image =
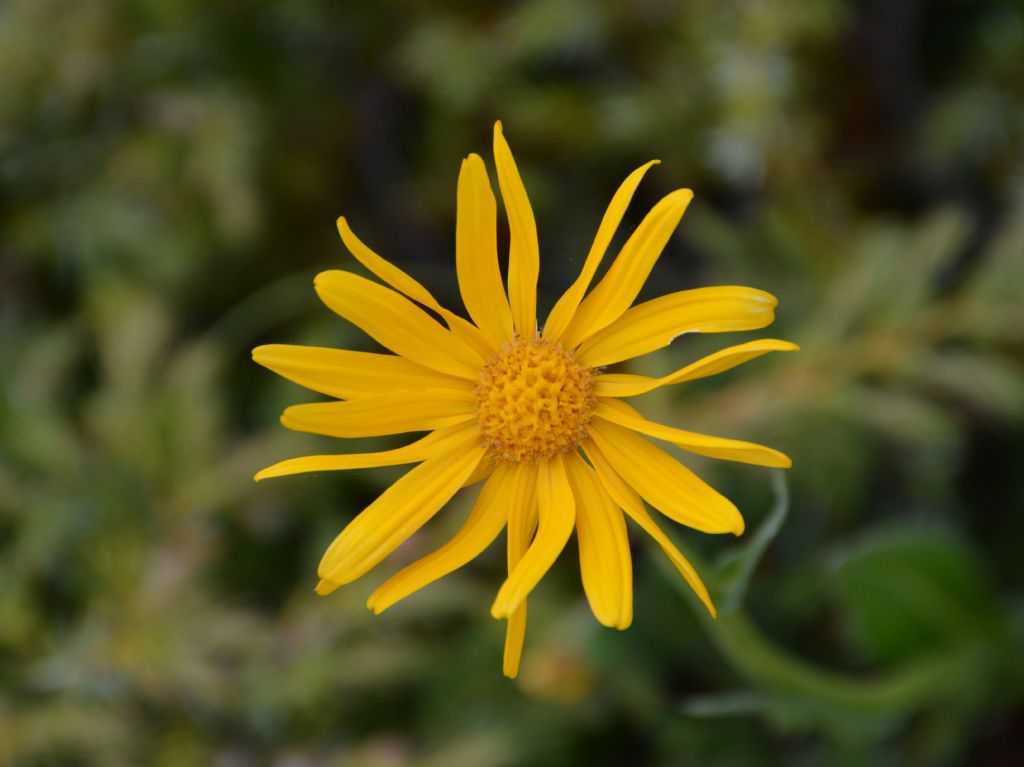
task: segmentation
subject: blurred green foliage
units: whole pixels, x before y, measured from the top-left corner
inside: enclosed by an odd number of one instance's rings
[[[8,0],[0,5],[0,763],[16,765],[468,765],[583,764],[1007,765],[1024,763],[1024,566],[1024,110],[1024,10],[1012,0],[638,2],[372,3],[139,0]],[[737,542],[673,532],[694,553],[723,610],[708,621],[649,545],[637,542],[636,624],[624,634],[603,630],[587,613],[571,548],[532,601],[523,677],[513,684],[500,677],[501,627],[486,614],[504,567],[498,551],[375,619],[362,605],[380,573],[322,600],[312,595],[317,560],[334,533],[398,473],[389,469],[251,483],[252,472],[282,457],[351,447],[281,430],[275,416],[306,394],[250,364],[248,349],[268,341],[365,347],[368,341],[315,303],[310,278],[319,269],[353,265],[335,238],[333,219],[343,212],[365,239],[457,306],[452,255],[455,181],[460,157],[488,149],[492,120],[503,118],[536,208],[543,246],[542,308],[573,278],[608,198],[627,171],[653,156],[664,162],[645,182],[627,222],[676,184],[698,192],[648,291],[733,282],[767,288],[782,299],[774,335],[800,342],[804,351],[643,398],[645,411],[672,424],[767,442],[794,455],[787,488],[762,469],[692,461],[746,511],[751,533]],[[470,499],[461,498],[385,567],[396,567],[438,544],[462,521]],[[666,371],[724,343],[689,337],[633,366],[637,372]]]

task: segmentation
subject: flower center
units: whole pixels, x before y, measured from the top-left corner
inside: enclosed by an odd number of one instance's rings
[[[482,370],[476,392],[478,418],[484,443],[495,460],[507,463],[532,462],[574,449],[586,436],[595,401],[592,391],[592,372],[558,344],[539,338],[510,341]]]

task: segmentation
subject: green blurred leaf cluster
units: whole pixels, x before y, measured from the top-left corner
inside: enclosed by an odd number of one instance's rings
[[[0,764],[19,765],[369,765],[683,764],[998,765],[1023,763],[1024,477],[1024,11],[1012,0],[729,2],[527,0],[518,3],[109,0],[7,0],[0,8]],[[786,488],[761,469],[685,459],[744,509],[751,532],[737,542],[676,533],[701,566],[722,610],[714,623],[701,614],[650,545],[636,537],[636,624],[624,634],[600,628],[586,610],[572,546],[532,600],[523,676],[514,685],[500,677],[501,628],[486,612],[504,570],[500,550],[376,618],[362,606],[381,572],[321,600],[312,595],[317,559],[336,532],[398,474],[389,469],[251,483],[253,471],[292,454],[377,448],[285,433],[276,415],[308,395],[250,363],[248,350],[261,342],[287,342],[370,348],[367,340],[316,303],[310,280],[318,269],[352,266],[333,229],[342,212],[364,239],[457,307],[452,250],[457,162],[471,150],[488,156],[492,120],[502,118],[536,208],[543,255],[541,310],[575,277],[609,196],[629,170],[657,156],[618,239],[660,195],[687,185],[698,194],[644,294],[726,282],[767,288],[781,299],[774,335],[799,342],[804,350],[641,398],[646,414],[677,426],[766,442],[794,456]],[[386,563],[388,573],[440,543],[466,516],[472,497],[462,498]],[[688,336],[630,368],[661,374],[729,341]]]

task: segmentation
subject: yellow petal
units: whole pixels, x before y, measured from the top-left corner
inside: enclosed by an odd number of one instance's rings
[[[617,319],[628,309],[635,299],[693,197],[692,191],[683,188],[668,195],[656,204],[632,234],[602,280],[579,306],[562,337],[564,345],[574,347]]]
[[[679,335],[690,332],[721,332],[759,329],[773,322],[777,300],[767,292],[745,287],[724,286],[683,291],[666,295],[637,305],[629,309],[614,322],[585,341],[578,351],[580,360],[590,366],[606,365],[645,354],[667,345]]]
[[[441,315],[454,335],[478,352],[484,360],[489,357],[497,348],[481,331],[463,318],[444,308],[425,287],[401,269],[380,256],[364,244],[353,232],[344,217],[340,217],[337,221],[338,230],[346,246],[356,259],[380,279],[402,294]]]
[[[513,679],[518,676],[524,641],[527,619],[527,600],[524,599],[509,618],[507,623],[503,659],[503,672],[506,677]]]
[[[372,281],[348,272],[333,270],[318,274],[315,283],[317,292],[323,302],[336,313],[356,325],[384,346],[414,362],[435,370],[475,381],[483,360],[481,356],[402,295]]]
[[[649,515],[640,496],[612,469],[611,465],[591,439],[583,443],[583,447],[594,468],[597,477],[611,497],[634,521],[658,543],[688,584],[694,591],[714,618],[716,610],[706,588],[695,569]]]
[[[259,364],[306,388],[341,399],[348,399],[394,391],[420,391],[426,389],[447,389],[466,390],[473,387],[466,379],[447,375],[419,365],[400,356],[330,348],[277,344],[258,346],[252,353],[253,359]]]
[[[599,419],[592,422],[589,428],[590,436],[618,474],[654,507],[676,522],[707,533],[731,532],[737,535],[742,534],[744,527],[743,519],[734,504],[700,479],[695,474],[666,452],[632,431]]]
[[[429,291],[420,283],[401,269],[376,253],[363,243],[355,234],[344,217],[339,217],[336,222],[339,233],[346,247],[361,264],[385,283],[411,299],[440,313],[443,309]]]
[[[477,154],[472,154],[463,162],[458,182],[456,238],[456,267],[461,295],[471,319],[499,346],[513,338],[512,317],[498,264],[496,202],[483,160]]]
[[[627,628],[632,620],[632,564],[625,521],[619,506],[611,499],[594,475],[593,469],[575,452],[567,456],[566,468],[576,501],[576,524],[583,586],[595,617],[605,626],[621,629]]]
[[[558,455],[540,462],[537,469],[538,527],[536,536],[526,553],[502,586],[491,609],[492,616],[496,618],[507,618],[526,597],[547,571],[563,549],[571,534],[575,523],[575,504],[573,494],[568,482],[563,457]]]
[[[367,437],[418,431],[426,431],[452,425],[473,418],[476,412],[472,393],[447,390],[428,390],[411,394],[407,392],[390,393],[353,400],[303,404],[286,408],[280,422],[291,430],[342,438]]]
[[[514,326],[520,337],[533,338],[536,332],[536,293],[539,268],[539,249],[534,214],[510,149],[502,133],[500,120],[494,126],[494,152],[499,184],[510,228],[510,251],[508,273],[508,289]]]
[[[255,476],[256,481],[274,477],[313,472],[358,469],[397,465],[422,461],[447,450],[454,444],[464,444],[468,438],[478,433],[478,427],[475,421],[469,421],[436,430],[409,445],[389,450],[370,453],[303,456],[279,462],[258,472]]]
[[[636,189],[647,170],[661,161],[653,160],[642,166],[629,175],[616,192],[605,213],[580,274],[576,280],[556,303],[549,315],[543,329],[544,338],[559,341],[585,294],[633,196]]]
[[[776,468],[789,468],[792,464],[791,459],[780,451],[754,443],[712,436],[678,429],[649,421],[628,404],[614,399],[600,399],[597,404],[594,413],[596,417],[651,437],[669,442],[691,452],[713,458]]]
[[[497,464],[489,458],[485,457],[465,481],[463,487],[469,487],[491,476],[497,468]],[[477,425],[478,434],[479,432],[479,426]],[[475,420],[473,423],[476,424]]]
[[[366,606],[378,614],[405,597],[461,567],[482,553],[495,539],[505,526],[508,515],[508,495],[515,471],[501,465],[492,475],[482,489],[465,523],[452,539],[436,551],[404,568],[376,589],[369,598]]]
[[[447,503],[484,456],[485,448],[468,443],[431,458],[412,469],[392,485],[354,519],[333,541],[322,558],[318,570],[319,577],[332,587],[349,583],[364,574],[417,531]]]
[[[507,544],[507,564],[509,574],[515,570],[528,548],[537,525],[536,493],[537,485],[537,468],[527,464],[519,464],[515,469],[516,474],[509,500],[509,510]],[[510,678],[518,676],[527,620],[527,599],[523,599],[508,618],[503,660],[503,673]]]
[[[790,342],[773,339],[760,339],[730,347],[711,354],[668,375],[658,378],[627,374],[603,374],[596,377],[594,383],[594,394],[600,397],[629,397],[639,395],[663,386],[689,381],[711,376],[728,370],[772,351],[798,351],[799,346]]]

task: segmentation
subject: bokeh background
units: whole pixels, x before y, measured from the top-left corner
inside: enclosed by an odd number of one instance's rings
[[[382,3],[317,0],[5,0],[0,18],[0,764],[402,767],[406,765],[1024,765],[1024,7],[1009,0],[693,0]],[[285,432],[276,421],[281,408],[313,397],[250,362],[253,345],[286,342],[372,348],[369,341],[317,303],[310,280],[319,269],[354,267],[333,226],[343,212],[363,238],[457,307],[453,260],[455,183],[461,157],[476,150],[489,159],[492,120],[502,118],[536,209],[542,246],[541,308],[571,281],[618,181],[647,158],[663,160],[642,185],[623,232],[660,196],[681,185],[698,193],[644,295],[712,284],[751,284],[781,298],[774,336],[798,341],[804,350],[643,398],[643,409],[675,425],[768,443],[795,457],[785,481],[760,468],[687,460],[743,508],[750,532],[740,540],[670,531],[699,562],[723,615],[707,621],[654,546],[636,543],[636,624],[624,634],[599,627],[583,600],[573,544],[533,598],[522,677],[510,683],[499,672],[503,627],[487,614],[505,567],[502,548],[376,618],[362,606],[374,583],[445,539],[461,522],[471,499],[462,498],[376,572],[325,600],[314,596],[315,567],[327,542],[400,468],[251,482],[256,469],[294,454],[370,449],[387,440],[344,443]],[[632,365],[635,372],[666,371],[752,334],[685,339]]]

